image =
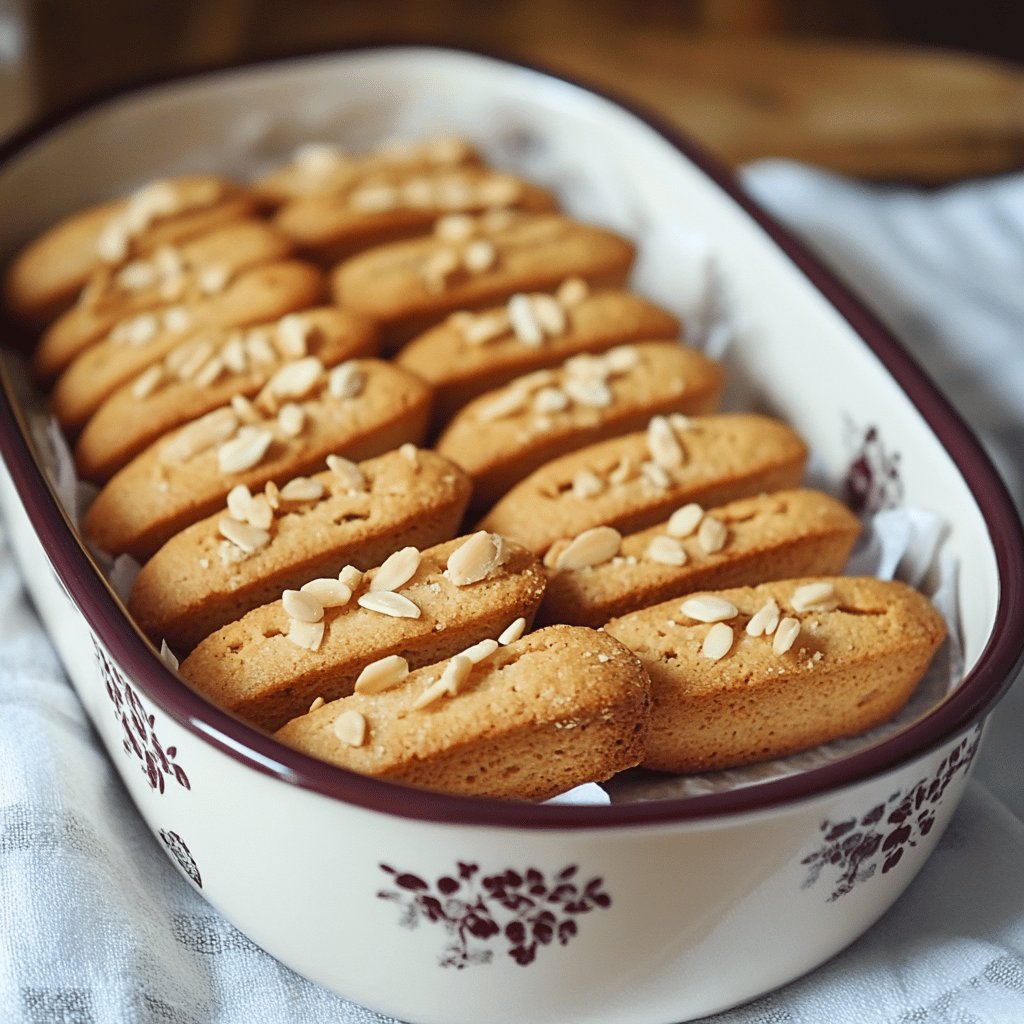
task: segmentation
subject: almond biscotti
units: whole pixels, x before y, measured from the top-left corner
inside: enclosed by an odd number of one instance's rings
[[[946,634],[942,618],[923,595],[902,583],[863,577],[814,577],[690,595],[612,620],[605,629],[638,655],[652,682],[652,720],[644,765],[658,770],[685,772],[716,770],[783,756],[874,727],[896,714],[905,704]]]
[[[358,464],[333,456],[330,470],[290,480],[281,487],[271,484],[254,496],[243,484],[229,493],[226,508],[174,535],[142,568],[135,580],[128,604],[129,613],[156,644],[165,639],[175,652],[182,655],[206,636],[253,609],[278,599],[284,589],[301,587],[307,580],[336,574],[339,565],[350,564],[363,571],[382,563],[391,552],[407,546],[428,547],[456,535],[472,489],[468,477],[455,465],[433,452],[409,445]]]
[[[82,288],[98,269],[121,267],[137,257],[146,256],[161,246],[173,246],[253,214],[257,204],[254,195],[235,182],[210,175],[194,175],[152,182],[125,199],[108,202],[79,211],[54,226],[26,247],[13,262],[4,281],[4,303],[21,319],[41,327],[70,306]]]
[[[283,742],[323,760],[368,775],[445,792],[504,799],[545,800],[588,781],[604,781],[617,772],[636,765],[642,757],[648,720],[649,682],[635,656],[605,633],[577,627],[557,626],[529,634],[507,646],[482,644],[449,660],[402,675],[400,666],[384,678],[385,690],[354,693],[293,720],[274,735]]]
[[[570,276],[579,276],[595,286],[621,286],[632,265],[636,250],[630,242],[613,232],[556,214],[531,214],[497,210],[476,217],[456,215],[439,219],[431,236],[378,246],[342,262],[331,276],[335,298],[342,305],[380,321],[384,350],[393,350],[455,311],[484,308],[513,294],[555,288]]]
[[[545,599],[537,618],[539,623],[563,622],[599,627],[610,619],[693,591],[749,585],[780,579],[841,573],[860,531],[860,522],[841,502],[817,490],[797,489],[746,497],[705,511],[697,502],[681,506],[665,523],[618,539],[610,528],[598,527],[600,544],[588,544],[586,534],[575,542],[557,541],[545,557],[549,575]]]
[[[102,483],[160,436],[229,402],[236,394],[252,398],[290,361],[315,356],[327,369],[351,358],[373,355],[376,348],[376,329],[371,322],[336,307],[322,307],[305,310],[247,330],[235,329],[207,330],[172,348],[167,355],[106,397],[90,419],[75,445],[75,461],[81,476]]]
[[[558,365],[571,356],[585,352],[598,353],[620,344],[650,339],[674,339],[680,337],[680,322],[665,310],[636,294],[622,289],[592,289],[580,278],[569,278],[552,291],[514,294],[506,303],[475,313],[459,311],[404,346],[395,358],[398,364],[420,376],[435,389],[433,421],[436,430],[448,422],[458,409],[476,397],[530,372]]]
[[[338,189],[329,194],[308,196],[289,201],[276,214],[272,222],[291,238],[302,253],[328,266],[367,248],[429,233],[440,217],[456,213],[479,214],[492,209],[511,209],[538,212],[557,209],[553,195],[536,185],[506,173],[477,165],[455,168],[425,169],[411,173],[389,170],[354,179],[350,187]]]
[[[474,479],[472,509],[482,513],[522,478],[558,456],[615,435],[643,429],[653,415],[706,414],[716,410],[725,383],[722,368],[702,354],[670,341],[619,346],[602,354],[575,355],[557,368],[536,371],[475,399],[455,416],[436,444],[437,450],[457,463]]]
[[[187,369],[196,349],[230,343],[232,330],[261,325],[312,305],[323,299],[325,282],[322,273],[305,261],[287,260],[268,263],[243,271],[220,292],[183,305],[137,314],[118,322],[107,335],[82,351],[58,377],[51,394],[51,408],[66,431],[73,432],[80,428],[115,390],[145,372],[159,360],[169,359],[171,370],[176,372],[178,358]],[[251,357],[266,356],[266,348],[253,339],[247,346]]]
[[[263,389],[256,404],[238,395],[231,403],[163,437],[127,464],[102,488],[83,519],[83,533],[94,546],[111,555],[126,553],[144,561],[176,532],[218,510],[234,486],[243,484],[255,492],[271,480],[280,486],[296,476],[318,471],[329,453],[359,460],[386,452],[406,442],[421,443],[429,417],[430,390],[414,376],[376,359],[350,360],[327,371],[315,356],[285,364]]]
[[[347,191],[363,180],[384,174],[409,178],[421,172],[479,165],[482,161],[480,154],[467,140],[457,136],[441,135],[415,141],[394,140],[363,153],[351,153],[327,142],[313,142],[297,147],[289,163],[272,171],[252,183],[251,188],[261,201],[270,206],[279,206],[291,200],[307,196],[321,196]]]
[[[796,486],[802,478],[808,447],[794,431],[782,422],[764,415],[733,413],[696,417],[653,417],[647,430],[601,442],[553,460],[513,487],[482,520],[480,528],[502,533],[543,556],[557,540],[571,540],[594,527],[605,525],[622,532],[634,532],[657,523],[688,502],[714,505],[753,494]]]
[[[42,380],[51,380],[79,353],[114,329],[118,323],[140,313],[179,307],[188,308],[205,297],[222,293],[236,275],[249,268],[291,256],[293,245],[282,232],[264,221],[252,219],[228,224],[176,246],[162,246],[149,256],[138,258],[115,269],[103,269],[92,276],[75,304],[48,327],[34,353],[34,368]]]
[[[333,700],[351,693],[365,668],[381,658],[398,655],[413,669],[449,657],[486,638],[498,636],[520,619],[529,625],[543,596],[544,574],[539,562],[523,548],[494,535],[482,534],[450,541],[421,552],[412,547],[403,549],[363,576],[343,569],[340,594],[337,579],[312,580],[303,590],[286,592],[280,600],[257,609],[206,638],[181,665],[181,674],[212,701],[271,731],[306,711],[315,699]]]

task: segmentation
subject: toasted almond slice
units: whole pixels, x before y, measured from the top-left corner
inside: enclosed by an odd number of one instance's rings
[[[516,414],[523,410],[528,399],[527,394],[519,388],[509,387],[499,393],[480,407],[477,414],[478,420],[482,422],[490,422]]]
[[[506,553],[504,541],[501,535],[480,531],[471,536],[450,555],[447,562],[447,576],[455,586],[467,586],[484,579],[493,571],[503,563]]]
[[[266,329],[260,328],[251,328],[246,332],[243,343],[248,356],[254,361],[260,363],[277,363],[277,356],[272,346]]]
[[[613,403],[614,397],[610,388],[601,380],[586,380],[568,376],[561,387],[576,404],[590,408],[607,408]]]
[[[161,461],[184,462],[208,450],[232,437],[240,424],[233,410],[229,408],[220,408],[194,421],[185,427],[173,438],[164,444],[160,450]]]
[[[707,623],[720,622],[734,618],[738,613],[737,607],[727,600],[713,595],[699,595],[685,600],[681,606],[681,612],[696,621]]]
[[[365,743],[368,733],[368,724],[364,715],[355,709],[346,709],[335,720],[332,727],[335,734],[342,743],[351,747],[360,747]]]
[[[623,456],[609,475],[609,482],[613,485],[618,485],[628,482],[636,473],[636,468],[628,457]]]
[[[610,526],[598,526],[585,531],[578,535],[558,557],[556,568],[560,570],[579,570],[607,562],[618,554],[621,544],[621,533]]]
[[[424,262],[422,274],[424,286],[428,292],[438,293],[443,291],[448,279],[453,275],[460,265],[459,254],[454,250],[447,248],[442,248],[431,253]]]
[[[670,537],[683,538],[692,535],[699,526],[704,515],[704,511],[700,504],[692,502],[681,507],[671,514],[667,524],[667,531]]]
[[[357,603],[365,609],[392,617],[419,619],[421,613],[419,607],[406,597],[390,591],[378,591],[364,593],[357,599]]]
[[[713,624],[706,635],[702,647],[702,656],[716,662],[726,656],[732,647],[734,640],[734,630],[724,622],[719,621]]]
[[[310,329],[309,321],[299,313],[292,313],[286,315],[279,320],[276,326],[276,339],[278,347],[284,356],[294,359],[300,359],[308,355],[308,337]]]
[[[157,390],[164,380],[164,372],[162,366],[156,364],[152,365],[138,377],[134,381],[131,388],[131,395],[137,400],[141,400],[147,397]]]
[[[211,386],[221,375],[225,369],[225,365],[222,359],[218,356],[212,356],[201,368],[194,376],[193,383],[200,388],[205,388]]]
[[[681,566],[687,563],[687,555],[686,551],[678,540],[669,536],[655,536],[645,550],[644,556],[650,561],[660,564],[671,566]]]
[[[324,706],[325,702],[324,698],[321,696],[317,696],[310,705],[308,713],[312,714],[320,708]]]
[[[529,296],[523,293],[516,293],[510,297],[507,303],[508,316],[514,333],[517,340],[530,347],[538,347],[543,343],[544,337],[543,331],[536,317],[533,306]]]
[[[567,376],[581,381],[605,381],[610,373],[604,357],[584,352],[571,357],[564,363],[564,371]]]
[[[769,598],[749,620],[745,630],[748,636],[755,637],[772,634],[776,631],[780,618],[780,609],[774,598]]]
[[[248,486],[241,484],[237,484],[229,492],[226,499],[226,503],[229,514],[235,519],[242,522],[247,522],[253,497]]]
[[[305,622],[319,622],[324,616],[324,607],[312,594],[298,590],[286,589],[282,595],[282,606],[290,618]]]
[[[271,508],[276,511],[280,506],[280,491],[277,485],[273,480],[268,480],[264,487],[264,493]]]
[[[320,603],[323,608],[344,607],[352,598],[352,589],[339,580],[331,578],[318,578],[309,581],[301,586],[300,591],[311,596]]]
[[[269,530],[273,522],[274,514],[269,501],[263,492],[252,497],[248,507],[247,522],[252,526],[259,529]]]
[[[315,356],[308,356],[285,364],[268,381],[265,388],[270,394],[282,399],[300,399],[306,397],[320,381],[324,372],[323,362]]]
[[[482,273],[494,267],[497,261],[497,250],[491,241],[484,239],[476,239],[468,244],[463,254],[463,266],[471,273]]]
[[[304,429],[306,416],[303,407],[295,403],[289,402],[282,406],[278,412],[277,423],[282,434],[287,437],[298,437]]]
[[[371,592],[386,591],[396,591],[414,576],[420,564],[421,556],[419,549],[414,546],[408,546],[390,555],[382,564],[371,581],[369,589]]]
[[[685,461],[685,454],[671,425],[665,416],[653,416],[649,422],[647,433],[647,442],[649,451],[654,462],[661,467],[668,470],[680,467]]]
[[[366,379],[364,371],[356,360],[348,360],[331,369],[328,375],[328,390],[331,396],[340,400],[358,397],[362,392],[365,386]]]
[[[357,464],[346,458],[335,454],[327,455],[326,462],[327,466],[335,477],[350,491],[362,492],[366,490],[367,483],[364,475]]]
[[[553,543],[543,557],[543,565],[547,568],[554,569],[558,566],[558,561],[562,553],[567,549],[571,542],[571,538],[560,538]]]
[[[239,422],[246,424],[253,424],[259,421],[261,418],[259,413],[251,401],[246,397],[240,394],[232,395],[231,402],[231,409],[235,414]]]
[[[288,640],[297,646],[313,652],[317,651],[321,645],[325,629],[324,621],[314,622],[307,622],[291,618],[287,635]]]
[[[182,333],[189,330],[193,325],[193,315],[185,306],[171,306],[163,311],[162,320],[164,329],[173,333]]]
[[[462,327],[462,334],[468,345],[482,345],[504,335],[512,328],[506,309],[502,309],[493,313],[477,315]]]
[[[589,287],[584,279],[577,277],[572,277],[565,280],[559,287],[555,296],[558,302],[566,309],[570,309],[582,303],[587,297],[590,291]]]
[[[487,658],[497,650],[499,644],[496,639],[486,638],[464,650],[461,655],[467,658],[474,664],[478,664]]]
[[[585,500],[598,494],[604,489],[604,482],[594,473],[588,469],[582,469],[574,475],[572,483],[572,492],[574,499]]]
[[[205,294],[210,295],[216,294],[224,290],[230,280],[231,274],[230,268],[223,264],[212,264],[201,269],[197,276],[197,283],[200,291]]]
[[[477,187],[477,201],[485,207],[496,208],[511,206],[519,199],[522,189],[519,183],[513,178],[506,175],[497,174],[488,177],[479,183]]]
[[[416,469],[420,468],[418,448],[413,442],[404,442],[398,449],[400,455]]]
[[[220,444],[217,450],[218,469],[223,475],[243,472],[259,464],[267,452],[273,440],[272,431],[251,426],[246,426],[241,428],[236,436]]]
[[[438,219],[434,226],[434,235],[445,242],[456,243],[468,241],[473,235],[476,229],[476,223],[473,217],[465,214],[448,214]]]
[[[799,613],[812,610],[829,610],[836,607],[837,603],[833,584],[829,581],[821,581],[803,585],[795,589],[791,598],[792,608]]]
[[[713,554],[721,551],[724,547],[728,538],[728,529],[721,521],[711,515],[705,515],[701,521],[697,533],[698,542],[706,554]]]
[[[354,683],[354,692],[365,694],[377,694],[390,689],[402,682],[409,675],[409,666],[406,659],[398,655],[393,654],[379,659],[365,666]]]
[[[440,679],[436,679],[413,701],[412,706],[413,710],[421,710],[429,706],[448,694],[448,683]]]
[[[503,646],[510,644],[521,638],[525,630],[526,625],[526,621],[524,617],[518,617],[498,636],[498,643]]]
[[[319,481],[305,477],[297,477],[288,481],[280,490],[279,495],[282,500],[301,502],[319,500],[323,497],[324,487]]]
[[[338,580],[348,586],[353,593],[358,589],[361,584],[363,577],[363,572],[351,565],[347,565],[339,571]]]
[[[218,520],[218,531],[220,535],[245,552],[250,554],[269,544],[270,536],[266,530],[255,527],[246,522],[241,522],[225,515]]]
[[[530,295],[534,317],[544,334],[550,337],[558,337],[565,332],[567,325],[567,319],[564,309],[557,299],[546,293],[534,293]]]
[[[641,464],[641,474],[647,482],[660,490],[667,490],[671,484],[671,479],[665,468],[661,465],[652,461],[646,461]]]
[[[619,345],[606,352],[604,358],[607,366],[612,374],[624,374],[636,367],[639,361],[639,355],[634,345]]]
[[[783,655],[791,649],[800,632],[800,621],[793,617],[786,616],[780,620],[774,634],[772,645],[773,653],[777,655]]]
[[[179,659],[172,651],[167,643],[166,639],[162,639],[160,650],[160,658],[173,670],[177,670],[179,666]]]

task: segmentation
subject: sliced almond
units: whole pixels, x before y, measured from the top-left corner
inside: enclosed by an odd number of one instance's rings
[[[317,651],[321,645],[325,630],[325,625],[323,621],[315,622],[307,622],[291,618],[287,635],[287,639],[295,645],[313,652]]]
[[[258,465],[266,454],[273,440],[271,431],[253,426],[246,426],[241,428],[235,437],[222,443],[217,450],[218,470],[223,474],[231,474],[243,472]]]
[[[594,472],[588,469],[581,469],[574,475],[572,483],[572,491],[573,497],[579,500],[585,500],[602,492],[604,488],[604,483]]]
[[[193,325],[193,315],[185,306],[171,306],[164,310],[162,317],[163,327],[168,331],[174,333],[182,333],[190,329]]]
[[[225,365],[222,359],[218,356],[212,356],[200,369],[195,375],[192,382],[199,388],[207,388],[214,384],[219,378],[225,370]]]
[[[505,646],[514,642],[521,638],[525,630],[526,625],[526,621],[524,617],[518,617],[498,636],[498,644]]]
[[[243,484],[238,484],[231,488],[226,499],[226,503],[229,514],[238,521],[247,522],[253,497],[249,487]]]
[[[647,433],[647,444],[653,461],[658,465],[667,470],[675,469],[683,465],[685,461],[685,454],[668,419],[663,416],[653,416],[649,422]]]
[[[484,579],[503,563],[506,553],[504,541],[500,535],[480,530],[470,537],[451,553],[447,562],[447,577],[455,586],[467,586]]]
[[[739,613],[737,608],[731,601],[712,595],[699,595],[685,600],[681,606],[682,613],[697,621],[707,623],[720,622],[734,618]]]
[[[310,322],[300,314],[286,314],[279,320],[276,326],[276,339],[278,347],[284,356],[294,359],[304,358],[308,352],[308,337],[310,329]]]
[[[705,637],[702,647],[702,655],[713,661],[718,661],[727,655],[732,647],[734,640],[734,630],[724,622],[719,621],[712,625]]]
[[[533,305],[528,295],[521,293],[516,293],[510,297],[507,303],[507,311],[514,335],[519,342],[531,347],[538,347],[543,343],[544,333],[534,311]]]
[[[353,594],[358,589],[361,584],[364,575],[361,570],[351,565],[347,565],[339,571],[338,579],[352,590]]]
[[[421,614],[419,607],[409,599],[396,593],[387,591],[377,591],[364,593],[357,599],[357,603],[367,610],[393,617],[418,619]]]
[[[328,375],[328,390],[331,396],[340,400],[358,397],[365,387],[366,379],[365,371],[356,360],[348,360],[331,369]]]
[[[355,681],[354,688],[355,693],[370,694],[377,694],[390,689],[402,682],[409,675],[409,666],[406,659],[398,655],[390,655],[372,662],[364,667]]]
[[[346,709],[335,720],[332,727],[335,734],[342,743],[350,747],[357,748],[365,744],[368,733],[368,724],[364,715],[356,709]]]
[[[507,310],[503,309],[492,313],[481,314],[474,317],[461,328],[461,332],[466,342],[471,345],[481,345],[500,337],[508,332],[511,328]]]
[[[474,665],[478,664],[487,658],[496,651],[499,645],[497,640],[489,638],[485,638],[461,652],[461,656],[468,658]]]
[[[547,337],[558,337],[565,332],[567,325],[567,318],[563,307],[553,296],[542,293],[535,293],[530,296],[535,320]]]
[[[218,521],[218,533],[242,551],[250,554],[266,546],[270,541],[270,535],[266,530],[255,527],[246,522],[241,522],[231,517],[223,516]]]
[[[434,703],[443,696],[456,696],[464,687],[472,671],[473,663],[467,656],[459,654],[453,657],[445,667],[440,678],[420,694],[418,698],[412,704],[413,709],[419,710]]]
[[[567,377],[562,386],[567,395],[578,405],[590,408],[606,408],[612,405],[614,398],[613,393],[605,382],[598,380],[584,380],[573,377]]]
[[[623,456],[609,474],[609,482],[613,485],[618,485],[626,483],[636,475],[637,470],[630,458]]]
[[[324,370],[323,364],[320,359],[314,356],[309,356],[284,364],[270,379],[264,387],[269,393],[280,399],[300,399],[306,397],[321,381]]]
[[[644,557],[650,561],[660,564],[678,567],[686,564],[688,556],[681,543],[676,539],[669,536],[660,535],[653,538],[645,550]]]
[[[803,612],[813,610],[831,610],[837,606],[837,601],[833,584],[829,581],[819,581],[797,587],[792,594],[791,603],[794,610],[798,612]]]
[[[352,589],[338,579],[330,578],[318,578],[309,581],[302,585],[299,591],[314,598],[324,609],[342,607],[348,604],[352,596]]]
[[[773,598],[769,598],[748,621],[746,628],[747,635],[754,637],[773,634],[777,629],[780,619],[780,610],[778,604]]]
[[[390,555],[382,564],[374,575],[369,588],[370,592],[385,591],[396,591],[405,584],[415,575],[421,560],[420,550],[414,546],[408,546]]]
[[[781,619],[774,633],[772,645],[773,653],[777,655],[783,655],[791,649],[800,632],[800,620],[788,616]]]
[[[397,208],[400,204],[401,198],[397,189],[392,186],[384,184],[377,185],[367,185],[354,190],[348,195],[348,203],[355,212],[368,214],[388,212]]]
[[[334,476],[350,491],[362,492],[366,490],[367,483],[364,475],[357,464],[339,455],[331,454],[326,457],[326,464]]]
[[[653,461],[646,461],[641,464],[640,471],[644,479],[653,486],[660,490],[667,490],[671,485],[671,478],[665,468],[661,465]]]
[[[473,217],[465,214],[450,214],[439,218],[434,224],[434,235],[445,242],[456,243],[468,241],[473,235],[476,229],[476,223]]]
[[[692,535],[699,526],[704,515],[704,510],[698,503],[692,502],[681,507],[671,514],[667,524],[667,532],[671,537],[684,538]]]
[[[230,268],[223,264],[212,264],[201,269],[197,276],[197,283],[200,291],[205,294],[210,295],[216,294],[224,290],[230,280],[231,274]]]
[[[559,287],[555,296],[558,302],[567,310],[577,306],[585,300],[589,294],[590,290],[586,281],[578,277],[572,277],[565,280]]]
[[[305,622],[318,622],[324,617],[324,606],[310,593],[292,589],[285,589],[282,595],[282,606],[290,618]]]
[[[728,539],[728,529],[721,521],[711,515],[705,515],[701,521],[697,533],[698,542],[705,553],[710,554],[717,553],[723,549]]]
[[[252,497],[248,509],[247,522],[252,526],[258,529],[269,530],[273,522],[274,515],[269,500],[262,492]]]
[[[479,422],[491,422],[517,414],[525,408],[528,398],[527,394],[519,388],[509,387],[500,392],[480,406],[476,416]]]
[[[164,372],[160,364],[151,366],[133,381],[131,388],[132,397],[138,400],[142,400],[156,391],[163,381],[164,377]]]
[[[463,254],[462,262],[467,271],[474,274],[482,273],[493,268],[497,261],[497,251],[493,243],[485,239],[476,239],[467,245]]]
[[[579,570],[601,564],[610,560],[618,554],[621,544],[621,533],[610,526],[598,526],[585,531],[578,535],[558,557],[556,568],[560,570]]]
[[[308,713],[311,714],[324,706],[325,702],[323,696],[319,696],[314,699],[309,708]]]
[[[160,452],[161,460],[165,462],[184,462],[210,449],[232,437],[240,424],[233,410],[229,408],[220,408],[192,422],[161,447]]]
[[[605,362],[612,374],[622,374],[627,373],[639,364],[639,355],[636,348],[631,345],[620,345],[609,350],[605,355]]]
[[[277,421],[279,430],[284,436],[293,438],[301,435],[305,425],[306,414],[301,405],[290,402],[282,406],[278,412]]]
[[[319,481],[305,477],[297,477],[288,481],[280,490],[279,495],[282,500],[300,502],[320,500],[324,493],[324,487]]]

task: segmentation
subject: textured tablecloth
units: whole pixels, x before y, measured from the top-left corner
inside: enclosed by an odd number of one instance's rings
[[[25,598],[5,547],[0,553],[0,1021],[90,1024],[329,1024],[380,1022],[384,1019],[308,983],[259,950],[225,921],[180,877],[132,809]],[[865,188],[794,164],[761,163],[743,174],[750,191],[816,249],[885,319],[981,434],[1020,502],[1024,426],[1024,176],[971,184],[939,192]],[[809,976],[746,1006],[712,1018],[728,1024],[921,1024],[1024,1021],[1024,756],[1019,738],[1024,730],[1024,694],[1018,686],[1001,706],[962,806],[921,875],[884,919],[852,947]]]

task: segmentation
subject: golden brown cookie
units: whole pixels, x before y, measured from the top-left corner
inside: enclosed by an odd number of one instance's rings
[[[713,505],[753,494],[796,486],[802,477],[807,454],[805,442],[783,422],[762,415],[733,413],[696,417],[653,417],[647,430],[598,443],[551,461],[511,489],[482,520],[480,528],[501,532],[542,556],[558,539],[572,539],[593,527],[605,525],[630,533],[658,523],[687,501]]]
[[[580,276],[594,286],[621,286],[631,268],[635,252],[632,243],[613,232],[556,214],[534,214],[494,211],[475,218],[457,215],[438,220],[432,236],[392,243],[368,250],[341,263],[331,276],[336,301],[381,322],[384,351],[393,350],[455,311],[487,307],[517,292],[533,292],[557,287],[567,276]]]
[[[246,488],[230,495],[227,507],[173,536],[139,571],[128,604],[129,612],[157,645],[164,638],[178,655],[185,653],[206,636],[249,611],[279,598],[283,590],[322,576],[337,575],[339,567],[350,563],[362,571],[380,564],[392,552],[410,544],[423,549],[455,535],[469,498],[471,484],[463,472],[438,454],[409,445],[358,464],[340,464],[338,472],[329,470],[251,495]]]
[[[318,471],[332,452],[356,460],[377,456],[406,442],[421,442],[429,415],[430,392],[417,378],[377,359],[350,360],[326,371],[314,356],[287,364],[267,384],[256,403],[241,398],[163,437],[126,465],[103,487],[85,515],[82,528],[89,542],[111,555],[127,553],[141,560],[150,557],[171,535],[218,510],[232,488],[240,483],[256,491],[272,480],[280,486],[294,477]]]
[[[471,539],[462,537],[420,552],[413,548],[365,575],[344,603],[326,606],[316,597],[310,610],[307,591],[290,591],[278,601],[258,608],[206,638],[181,665],[181,674],[212,701],[271,731],[306,711],[315,699],[333,700],[351,693],[367,664],[397,654],[415,668],[453,655],[484,638],[497,636],[519,617],[530,623],[543,595],[544,576],[540,563],[520,546],[505,542],[489,547],[478,574],[458,575],[446,570],[450,558]],[[375,581],[385,576],[386,589],[375,589]]]
[[[236,183],[216,176],[196,175],[150,183],[126,199],[104,203],[76,213],[60,222],[27,246],[11,264],[4,281],[4,302],[17,317],[41,327],[69,307],[94,272],[103,268],[122,266],[133,258],[147,255],[160,246],[173,246],[255,213],[256,198]]]
[[[652,416],[674,413],[705,414],[716,410],[724,385],[724,373],[718,365],[700,353],[670,340],[619,346],[599,355],[577,354],[557,368],[536,371],[481,396],[459,411],[436,443],[437,450],[461,466],[473,479],[474,491],[471,507],[478,515],[488,508],[516,483],[552,459],[606,438],[644,428]]]
[[[145,313],[181,309],[187,311],[211,297],[221,297],[230,287],[236,277],[249,268],[284,259],[292,252],[292,244],[280,231],[264,221],[249,219],[233,222],[176,246],[163,246],[151,253],[116,268],[105,268],[95,273],[73,306],[52,323],[41,338],[33,359],[36,372],[43,380],[51,380],[81,352],[126,321]]]
[[[796,489],[752,496],[705,510],[695,503],[680,507],[668,520],[646,530],[624,536],[616,548],[614,537],[601,549],[593,549],[600,562],[577,557],[582,544],[568,554],[559,568],[559,559],[570,548],[567,541],[558,542],[546,558],[549,576],[545,599],[537,620],[542,623],[562,622],[599,627],[610,619],[693,591],[750,585],[780,579],[841,573],[860,530],[859,520],[839,501],[819,491]]]
[[[291,721],[275,734],[280,741],[328,762],[365,774],[434,790],[503,799],[544,800],[589,781],[601,781],[638,763],[643,754],[649,703],[649,683],[635,656],[605,633],[578,627],[553,626],[496,649],[468,668],[458,657],[416,670],[382,693],[354,693]],[[453,692],[449,692],[441,680],[451,680]]]
[[[644,765],[658,770],[688,772],[715,770],[783,756],[874,727],[895,715],[905,704],[946,634],[944,622],[926,597],[902,583],[867,578],[815,577],[690,595],[612,620],[605,629],[638,655],[652,681],[652,722]]]
[[[314,307],[250,329],[208,329],[173,347],[161,361],[152,363],[136,377],[108,395],[89,420],[75,447],[75,461],[81,476],[102,483],[160,436],[229,402],[235,394],[253,398],[287,362],[314,355],[327,369],[349,358],[373,355],[376,348],[376,331],[371,322],[336,307]],[[81,362],[96,353],[100,346],[95,346],[79,358]],[[114,352],[108,351],[111,377],[115,371]],[[74,363],[60,380],[64,380],[75,367]]]
[[[557,365],[574,355],[586,352],[599,353],[616,345],[650,339],[674,339],[680,336],[680,323],[674,316],[635,293],[619,289],[591,290],[581,278],[569,278],[553,291],[529,294],[521,293],[501,305],[473,313],[460,310],[402,347],[395,361],[427,381],[435,390],[433,430],[440,430],[462,406],[474,398],[527,373]]]

